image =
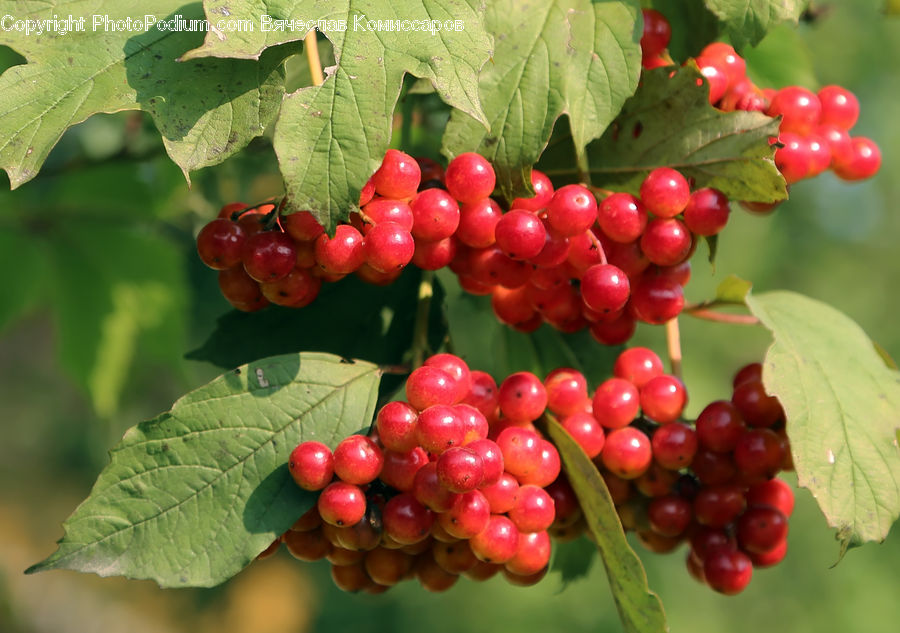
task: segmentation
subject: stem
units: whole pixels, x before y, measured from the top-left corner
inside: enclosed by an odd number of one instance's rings
[[[408,365],[380,365],[379,368],[383,374],[398,375],[406,375],[410,373],[411,369]]]
[[[665,327],[668,353],[671,367],[671,373],[678,378],[682,379],[682,357],[678,319],[676,317],[666,322]]]
[[[723,313],[703,308],[693,308],[695,309],[684,310],[684,312],[696,318],[717,322],[744,325],[755,325],[760,322],[756,317],[751,315],[731,314]]]
[[[587,186],[593,194],[601,200],[602,200],[615,193],[614,191],[594,186]]]
[[[317,41],[316,31],[313,29],[308,32],[304,39],[304,47],[313,84],[320,87],[324,82],[324,78],[322,70]]]
[[[600,254],[601,262],[602,265],[606,265],[608,262],[603,246],[596,234],[591,230],[586,231],[589,235],[593,243],[597,248]]]
[[[412,369],[417,368],[423,364],[425,354],[428,347],[428,326],[431,300],[433,295],[433,289],[434,271],[423,271],[418,290],[418,301],[413,333],[412,350]]]

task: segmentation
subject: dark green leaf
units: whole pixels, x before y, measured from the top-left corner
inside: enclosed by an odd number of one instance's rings
[[[0,135],[5,139],[0,151],[0,166],[8,172],[13,189],[34,177],[65,130],[96,113],[138,109],[150,112],[163,137],[168,153],[185,173],[221,162],[261,134],[277,112],[284,92],[282,62],[294,49],[277,49],[257,61],[208,59],[178,63],[177,57],[199,43],[203,33],[182,29],[162,30],[152,24],[147,29],[108,31],[101,25],[93,29],[94,16],[107,16],[110,20],[139,19],[172,20],[177,15],[187,21],[203,17],[199,4],[185,5],[177,0],[156,0],[152,2],[103,0],[87,9],[72,2],[54,5],[43,2],[16,3],[15,19],[44,20],[69,14],[85,20],[84,29],[61,35],[51,32],[39,35],[6,29],[0,31],[0,42],[25,56],[29,63],[12,67],[0,77]]]
[[[772,159],[774,151],[767,139],[778,134],[778,121],[757,112],[721,112],[708,104],[708,88],[697,84],[701,76],[694,65],[679,70],[670,78],[671,69],[663,68],[644,73],[641,85],[633,98],[626,103],[621,114],[600,140],[589,147],[590,166],[595,185],[636,192],[648,172],[659,166],[668,166],[679,170],[687,177],[695,179],[697,187],[715,187],[734,200],[770,202],[786,198],[785,184]]]
[[[35,305],[46,290],[49,274],[46,257],[41,244],[31,239],[27,233],[0,231],[0,270],[11,271],[21,271],[25,274],[9,274],[5,276],[4,290],[0,295],[0,332]]]
[[[664,610],[658,596],[648,588],[646,573],[638,557],[628,544],[609,492],[602,477],[596,467],[559,423],[552,419],[546,419],[546,430],[559,451],[564,470],[577,496],[605,567],[612,592],[625,633],[660,633],[668,631]]]
[[[694,57],[709,43],[715,40],[719,33],[719,22],[715,15],[705,6],[704,0],[652,0],[651,6],[662,13],[668,20],[672,28],[672,35],[668,50],[674,60],[683,61],[690,57]]]
[[[565,334],[545,325],[531,335],[519,332],[499,322],[491,310],[490,297],[472,295],[462,291],[453,273],[443,270],[437,274],[446,294],[445,307],[452,349],[473,367],[487,372],[500,380],[517,371],[530,371],[542,378],[553,369],[560,367],[572,367],[584,373],[592,386],[610,376],[613,361],[621,348],[603,346],[593,341],[587,329],[574,334]]]
[[[773,334],[774,342],[766,356],[763,377],[767,390],[778,397],[785,409],[788,433],[799,484],[809,489],[845,547],[884,539],[900,512],[900,450],[896,435],[900,426],[900,373],[887,367],[862,329],[847,316],[827,305],[795,293],[780,291],[747,296],[747,306]]]
[[[753,48],[748,48],[742,53],[747,63],[748,76],[759,86],[769,88],[780,88],[791,85],[798,85],[815,90],[818,84],[809,47],[799,31],[787,25],[781,25],[769,32],[759,45]],[[791,59],[791,64],[783,63],[785,59]]]
[[[157,581],[162,587],[213,586],[235,575],[314,503],[315,495],[296,487],[286,467],[289,452],[301,441],[315,439],[334,447],[339,440],[371,423],[380,374],[375,366],[362,362],[350,362],[328,355],[315,353],[285,355],[261,360],[224,375],[177,401],[170,411],[130,429],[111,454],[111,462],[100,475],[90,495],[64,524],[65,534],[56,553],[27,571],[66,569]]]
[[[789,22],[796,25],[801,14],[808,4],[808,0],[705,0],[707,6],[722,22],[723,29],[729,36],[736,48],[743,48],[746,44],[755,45],[761,41],[769,30],[782,23]]]
[[[600,136],[636,87],[640,71],[639,8],[636,1],[608,2],[590,2],[586,0],[558,0],[531,4],[510,0],[489,3],[485,24],[496,40],[493,61],[480,76],[479,91],[490,129],[461,112],[453,112],[444,137],[444,153],[450,157],[467,151],[478,151],[494,163],[500,189],[507,198],[527,192],[530,170],[549,140],[555,122],[563,113],[567,114],[576,148],[580,154],[587,143]]]
[[[573,541],[561,543],[554,542],[553,559],[551,565],[551,572],[559,572],[564,589],[570,583],[587,576],[596,559],[597,549],[587,538],[581,537]]]
[[[202,346],[186,355],[191,359],[211,362],[223,368],[231,368],[263,356],[292,351],[323,351],[346,357],[360,358],[378,364],[398,364],[404,361],[404,355],[411,345],[421,271],[411,266],[398,280],[386,287],[373,286],[351,276],[334,284],[325,284],[315,302],[302,309],[270,307],[255,313],[230,312],[220,317],[212,334]],[[430,343],[436,350],[445,334],[439,307],[442,295],[436,295],[432,308]]]

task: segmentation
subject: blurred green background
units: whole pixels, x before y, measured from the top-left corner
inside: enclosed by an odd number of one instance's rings
[[[620,630],[601,565],[565,588],[555,573],[533,588],[510,587],[500,578],[479,585],[463,580],[446,594],[430,595],[409,583],[380,596],[346,595],[332,587],[326,565],[299,564],[284,553],[254,565],[223,586],[210,590],[160,591],[154,584],[59,572],[24,577],[22,569],[51,553],[63,520],[88,492],[111,447],[127,427],[167,409],[178,396],[219,373],[213,366],[184,360],[182,355],[203,341],[227,306],[215,286],[215,275],[204,269],[193,253],[193,235],[222,203],[237,199],[256,201],[281,192],[271,147],[262,140],[226,164],[194,174],[191,190],[165,156],[148,119],[139,113],[96,116],[66,134],[37,178],[14,192],[0,186],[0,264],[5,276],[0,293],[0,411],[4,430],[0,450],[0,632],[169,631],[253,632],[350,631],[610,631]],[[839,83],[857,93],[863,108],[855,133],[875,138],[883,151],[882,171],[873,181],[848,185],[827,174],[795,186],[791,199],[769,217],[752,216],[737,209],[721,240],[715,275],[705,263],[703,248],[695,258],[689,300],[705,299],[729,272],[753,281],[758,290],[790,288],[831,303],[852,317],[895,358],[899,358],[900,216],[900,116],[900,19],[884,17],[882,0],[847,0],[817,4],[826,10],[815,23],[777,31],[748,56],[755,78],[767,85]],[[699,633],[726,631],[894,632],[900,619],[900,536],[895,528],[885,543],[854,550],[835,568],[839,548],[808,492],[798,491],[787,560],[774,569],[759,571],[744,594],[727,599],[692,581],[684,569],[683,550],[664,556],[642,552],[652,586],[662,597],[673,631]],[[730,376],[741,364],[762,358],[769,340],[764,330],[682,319],[685,371],[692,417],[708,401],[729,396]],[[662,329],[644,327],[635,341],[664,351]],[[412,138],[429,151],[436,135],[428,131]],[[3,66],[18,62],[10,51],[1,51]]]

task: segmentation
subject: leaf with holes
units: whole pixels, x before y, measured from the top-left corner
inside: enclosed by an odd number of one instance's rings
[[[720,21],[726,34],[728,34],[735,47],[742,48],[746,45],[757,45],[771,29],[780,24],[787,22],[796,25],[801,14],[808,4],[810,0],[705,0],[706,6]]]
[[[443,152],[450,157],[466,151],[478,151],[494,163],[500,189],[508,199],[527,192],[530,170],[549,140],[555,123],[562,114],[566,113],[577,151],[601,135],[636,87],[640,71],[639,4],[633,1],[596,3],[585,0],[555,0],[530,6],[514,0],[490,2],[486,16],[487,29],[494,35],[496,49],[491,64],[480,76],[479,89],[482,103],[490,126],[490,130],[462,112],[453,112],[443,140]]]
[[[84,20],[82,30],[59,35],[52,30],[39,34],[11,29],[0,30],[0,44],[13,48],[28,60],[27,64],[11,67],[0,78],[0,166],[8,172],[13,189],[33,178],[66,129],[95,114],[141,109],[151,114],[172,160],[188,175],[190,171],[222,162],[263,132],[278,111],[284,91],[283,61],[296,47],[275,49],[257,61],[212,59],[178,62],[178,56],[197,45],[202,34],[182,28],[160,29],[179,17],[187,23],[203,17],[198,5],[187,5],[175,0],[136,1],[104,0],[92,5],[88,15],[83,2],[64,0],[53,3],[33,1],[15,3],[15,19],[36,23],[67,15]],[[106,24],[128,19],[134,26],[129,30],[107,30]]]
[[[273,357],[243,366],[180,398],[167,413],[131,428],[111,454],[111,463],[102,471],[89,496],[64,524],[65,533],[56,552],[27,572],[62,569],[154,580],[163,587],[214,586],[234,575],[249,563],[315,502],[315,495],[297,487],[287,469],[288,454],[301,441],[315,439],[334,447],[340,439],[368,426],[373,416],[380,372],[370,363],[346,361],[328,354],[302,353]]]
[[[693,64],[679,70],[670,78],[671,69],[663,68],[645,73],[638,91],[625,105],[621,114],[601,139],[589,147],[590,166],[595,185],[637,192],[642,181],[651,170],[660,166],[668,166],[679,170],[687,177],[695,179],[697,187],[715,187],[732,199],[765,202],[772,202],[786,198],[785,184],[773,161],[773,151],[768,138],[778,135],[778,121],[757,112],[722,112],[708,104],[708,87],[700,84],[701,76]]]
[[[390,142],[392,117],[405,73],[430,81],[445,102],[485,124],[478,96],[477,74],[490,56],[491,42],[483,28],[482,5],[478,0],[415,0],[398,5],[387,0],[367,0],[335,2],[266,0],[252,5],[237,5],[227,0],[214,0],[204,3],[211,21],[227,14],[229,20],[259,21],[263,13],[285,20],[324,20],[325,34],[334,47],[336,66],[327,69],[324,84],[300,89],[285,99],[275,130],[274,142],[288,196],[287,212],[310,209],[329,230],[347,218],[357,202],[362,186],[379,165]],[[210,33],[204,46],[189,54],[255,57],[271,45],[305,36],[303,29],[275,36],[267,33]],[[422,27],[438,24],[432,33]],[[344,23],[344,30],[327,26]]]
[[[794,463],[800,485],[810,489],[831,526],[836,528],[845,549],[871,541],[882,541],[900,513],[900,448],[897,437],[900,426],[900,373],[888,367],[862,329],[847,316],[827,305],[795,293],[780,291],[747,296],[746,303],[755,316],[773,333],[774,341],[766,356],[763,377],[767,390],[778,397],[785,410]]]
[[[559,451],[564,470],[582,508],[587,525],[596,542],[600,557],[605,567],[612,592],[624,630],[628,633],[663,633],[668,631],[665,614],[659,597],[648,588],[646,573],[640,560],[628,543],[611,497],[604,481],[596,467],[580,447],[557,421],[549,417],[543,423],[548,435]]]

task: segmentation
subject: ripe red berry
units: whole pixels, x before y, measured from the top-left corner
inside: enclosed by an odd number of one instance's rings
[[[290,237],[277,231],[265,231],[248,236],[242,246],[242,259],[244,268],[248,275],[257,281],[273,281],[286,276],[294,269],[296,262],[296,250]]]
[[[219,218],[208,223],[202,228],[197,237],[197,250],[202,261],[211,268],[217,270],[225,270],[240,264],[242,260],[242,249],[247,236],[244,230],[239,224],[228,219]]]
[[[640,43],[642,50],[642,55],[644,59],[655,57],[664,51],[668,45],[671,38],[671,27],[668,21],[663,14],[656,10],[652,9],[642,9],[643,21],[643,31]]]
[[[483,462],[479,453],[468,447],[450,447],[440,455],[436,463],[438,478],[442,485],[449,490],[456,493],[461,493],[476,489],[481,485],[484,477],[484,471]]]
[[[678,470],[691,464],[697,451],[698,441],[694,429],[682,423],[675,422],[658,427],[652,435],[652,446],[654,458],[659,465],[667,469]]]
[[[520,486],[516,477],[509,473],[502,473],[495,483],[483,486],[480,490],[489,503],[491,514],[502,514],[507,512],[513,508],[516,502]]]
[[[662,324],[677,316],[681,311],[684,305],[683,287],[674,280],[664,277],[642,277],[637,283],[633,284],[630,302],[635,317],[645,322],[653,324]]]
[[[773,566],[781,562],[784,558],[787,552],[788,544],[786,538],[770,550],[762,553],[756,553],[750,552],[748,554],[753,564],[754,568],[764,568]]]
[[[505,468],[501,449],[494,441],[482,438],[473,441],[466,444],[465,448],[474,452],[481,458],[483,477],[479,487],[483,487],[497,482],[503,473]]]
[[[635,241],[643,234],[648,222],[648,215],[641,200],[628,193],[613,193],[603,200],[599,207],[597,221],[604,234],[614,241],[621,243],[629,243]]]
[[[696,420],[697,437],[701,445],[708,450],[716,452],[729,452],[733,450],[745,429],[744,423],[739,411],[730,401],[715,401],[706,406]]]
[[[881,162],[881,153],[879,147],[871,140],[865,137],[852,137],[850,144],[850,153],[846,155],[839,155],[834,157],[833,167],[836,175],[844,180],[853,181],[866,179],[872,177],[878,172]]]
[[[218,275],[218,284],[225,299],[235,308],[247,312],[254,312],[270,304],[261,291],[260,284],[249,276],[241,265],[227,270],[220,271]]]
[[[365,238],[365,260],[368,265],[377,271],[386,273],[402,269],[412,260],[415,249],[415,244],[412,236],[408,231],[398,224],[393,222],[384,222],[375,225],[369,230]]]
[[[705,559],[703,567],[704,577],[708,585],[716,591],[728,595],[735,595],[741,592],[751,581],[753,566],[749,557],[741,551],[722,548],[712,553]]]
[[[407,231],[411,231],[413,224],[413,216],[412,211],[408,204],[400,200],[384,198],[378,198],[365,205],[362,209],[362,215],[367,222],[363,227],[363,231],[366,236],[376,225],[387,222],[392,222],[397,224]]]
[[[507,377],[500,386],[498,396],[498,403],[503,416],[517,422],[530,422],[537,419],[543,414],[547,404],[547,394],[543,383],[533,374],[529,372],[517,372]]]
[[[484,529],[476,535],[470,539],[470,546],[473,552],[480,561],[491,563],[504,563],[514,557],[518,549],[519,532],[509,518],[499,515],[492,515]]]
[[[784,448],[780,439],[776,433],[767,428],[758,428],[743,432],[734,449],[734,461],[738,468],[747,476],[752,477],[768,478],[773,476],[780,470],[784,457]]]
[[[438,520],[442,528],[451,536],[462,539],[472,538],[487,526],[490,516],[490,505],[484,494],[477,489],[457,495],[454,499],[450,509],[446,512],[439,515]]]
[[[414,223],[411,233],[417,240],[436,241],[450,237],[456,230],[459,223],[460,214],[458,204],[451,195],[441,189],[434,188],[425,190],[419,193],[410,205],[413,213]]]
[[[419,186],[421,175],[421,171],[417,162],[409,155],[394,149],[388,149],[379,168],[372,177],[371,181],[374,185],[376,194],[387,198],[402,199],[414,196]]]
[[[674,376],[665,374],[656,377],[647,382],[640,390],[640,405],[644,415],[661,424],[665,424],[673,422],[679,418],[687,402],[687,392],[682,382]]]
[[[728,79],[728,88],[730,89],[736,86],[741,80],[746,78],[746,61],[736,53],[733,47],[725,43],[719,42],[715,42],[706,46],[698,57],[698,66],[701,65],[699,59],[701,58],[715,64],[719,68],[724,72]]]
[[[735,520],[743,511],[746,506],[744,491],[740,486],[732,485],[707,486],[700,490],[694,499],[693,508],[696,521],[702,525],[715,528],[724,528]]]
[[[794,507],[794,495],[789,485],[780,479],[774,478],[754,484],[749,488],[746,496],[749,507],[769,506],[777,509],[788,518],[791,515]]]
[[[414,544],[427,538],[434,522],[434,513],[415,499],[413,495],[407,492],[398,495],[390,499],[385,505],[382,511],[382,520],[385,534],[400,544]]]
[[[619,311],[625,306],[630,295],[630,284],[628,278],[623,271],[615,266],[607,264],[598,264],[587,269],[582,278],[580,288],[582,299],[589,308],[601,314],[606,314]]]
[[[640,186],[640,197],[647,210],[659,218],[671,218],[681,213],[688,204],[690,197],[690,188],[685,178],[678,172],[671,168],[663,167],[652,170]]]
[[[297,242],[311,242],[324,232],[324,228],[312,214],[308,211],[301,211],[281,216],[280,221],[287,234]]]
[[[807,138],[796,133],[783,131],[777,139],[783,146],[776,149],[774,157],[775,164],[788,184],[793,184],[809,176],[811,170],[813,157],[810,145]]]
[[[645,385],[651,379],[663,374],[664,370],[662,362],[658,355],[646,347],[634,347],[625,350],[618,356],[614,364],[613,371],[615,376],[629,381],[639,389]]]
[[[428,462],[416,472],[411,492],[419,502],[436,512],[447,512],[451,507],[457,495],[446,488],[439,480],[436,462]]]
[[[628,425],[637,416],[640,406],[638,389],[630,382],[621,378],[610,378],[599,385],[593,396],[593,415],[604,428],[617,429]]]
[[[496,202],[488,197],[463,205],[460,210],[460,221],[455,235],[462,243],[475,248],[483,248],[493,245],[495,241],[495,232],[496,226],[503,214],[502,210]]]
[[[650,466],[652,459],[652,447],[650,439],[641,431],[629,426],[611,431],[606,438],[606,443],[601,454],[603,465],[611,472],[624,479],[634,479],[642,475]]]
[[[432,356],[425,360],[424,366],[433,367],[443,370],[450,376],[456,386],[455,402],[461,402],[471,388],[471,373],[469,367],[461,358],[452,354],[444,353],[440,353]]]
[[[437,404],[451,405],[456,403],[459,392],[458,382],[449,374],[440,368],[424,365],[412,371],[406,382],[406,397],[411,406],[420,411]]]
[[[555,233],[562,236],[572,236],[582,233],[593,225],[597,218],[598,209],[596,200],[591,192],[583,186],[578,184],[564,186],[556,190],[546,208],[548,222]]]
[[[790,132],[802,135],[808,134],[819,122],[822,109],[819,99],[815,94],[804,88],[797,86],[789,86],[778,91],[772,99],[767,112],[769,116],[783,116],[780,126],[780,132]]]
[[[735,388],[732,397],[732,401],[747,425],[754,427],[768,427],[773,425],[784,417],[784,413],[780,403],[776,397],[767,394],[762,383],[747,381]]]
[[[381,480],[386,484],[400,491],[408,491],[412,490],[416,475],[419,470],[429,463],[428,455],[423,448],[417,446],[408,452],[400,452],[388,450],[384,454],[384,462],[380,476]]]
[[[471,387],[469,392],[463,400],[463,403],[476,407],[484,416],[492,416],[498,404],[499,398],[497,385],[493,378],[485,372],[479,370],[475,370],[471,372]]]
[[[518,546],[515,555],[505,563],[505,570],[519,576],[528,576],[539,573],[548,566],[551,554],[551,540],[549,534],[545,531],[536,531],[528,533],[520,533],[518,537]]]
[[[692,516],[692,507],[690,502],[677,495],[667,495],[653,498],[647,508],[648,519],[652,530],[658,534],[669,537],[675,537],[683,534],[690,524]]]
[[[820,124],[834,125],[848,131],[856,124],[860,109],[858,100],[852,92],[836,85],[829,85],[820,89],[817,95],[821,105]]]
[[[496,441],[502,452],[506,471],[518,477],[523,477],[529,475],[538,468],[541,462],[541,451],[540,438],[534,430],[516,427],[507,427],[498,434]]]
[[[688,204],[684,211],[684,221],[688,229],[696,235],[710,236],[718,233],[726,226],[730,212],[728,198],[717,189],[709,188],[695,190],[691,195]]]
[[[542,222],[534,213],[518,209],[513,209],[502,216],[496,225],[495,230],[496,244],[502,252],[511,258],[518,260],[529,259],[538,255],[544,247],[546,238],[546,231]]]
[[[690,231],[683,221],[673,218],[655,218],[649,222],[640,240],[640,248],[649,260],[651,262],[660,266],[674,266],[684,261],[691,253],[693,239]]]
[[[508,515],[520,532],[535,532],[548,529],[555,519],[555,507],[553,499],[543,488],[532,485],[524,485],[519,488],[515,505],[509,510]]]
[[[774,507],[749,507],[738,519],[736,532],[739,545],[745,551],[749,553],[763,554],[773,549],[786,539],[788,530],[788,524],[787,517]]]
[[[334,463],[332,451],[324,444],[314,441],[301,442],[291,453],[288,462],[288,466],[290,473],[297,485],[306,490],[315,491],[324,489],[331,481],[334,473]]]
[[[386,449],[395,451],[404,452],[412,450],[417,444],[415,430],[418,417],[416,410],[406,403],[401,401],[388,402],[376,415],[376,426],[381,443]]]
[[[439,455],[450,448],[462,445],[465,437],[466,430],[463,422],[453,407],[442,405],[434,405],[420,412],[416,429],[416,437],[419,445],[432,454]]]
[[[485,158],[474,152],[468,152],[459,155],[450,161],[445,173],[444,179],[448,192],[461,203],[470,203],[490,196],[496,183],[496,177],[492,166]]]
[[[585,410],[562,418],[559,422],[578,444],[589,458],[593,458],[601,454],[605,441],[605,435],[603,429],[593,415]]]
[[[259,289],[269,302],[279,305],[299,308],[309,304],[316,298],[323,282],[305,269],[295,268],[286,276],[274,281],[259,283]]]
[[[540,211],[546,207],[552,197],[554,190],[553,186],[549,178],[542,172],[532,168],[530,181],[535,195],[529,198],[515,198],[510,205],[510,209],[522,209],[534,212]]]
[[[366,436],[358,435],[351,435],[340,442],[334,452],[334,472],[342,481],[358,485],[364,485],[376,479],[380,473],[384,462],[384,457],[382,451],[372,439]]]
[[[366,251],[362,234],[351,225],[338,225],[335,230],[335,234],[333,238],[323,233],[316,239],[314,248],[316,261],[325,272],[333,274],[345,274],[353,272],[361,266],[366,258]]]
[[[320,493],[317,504],[318,510],[323,521],[331,525],[342,527],[354,525],[363,519],[366,511],[366,500],[364,492],[358,486],[344,482],[337,481],[330,484]]]

